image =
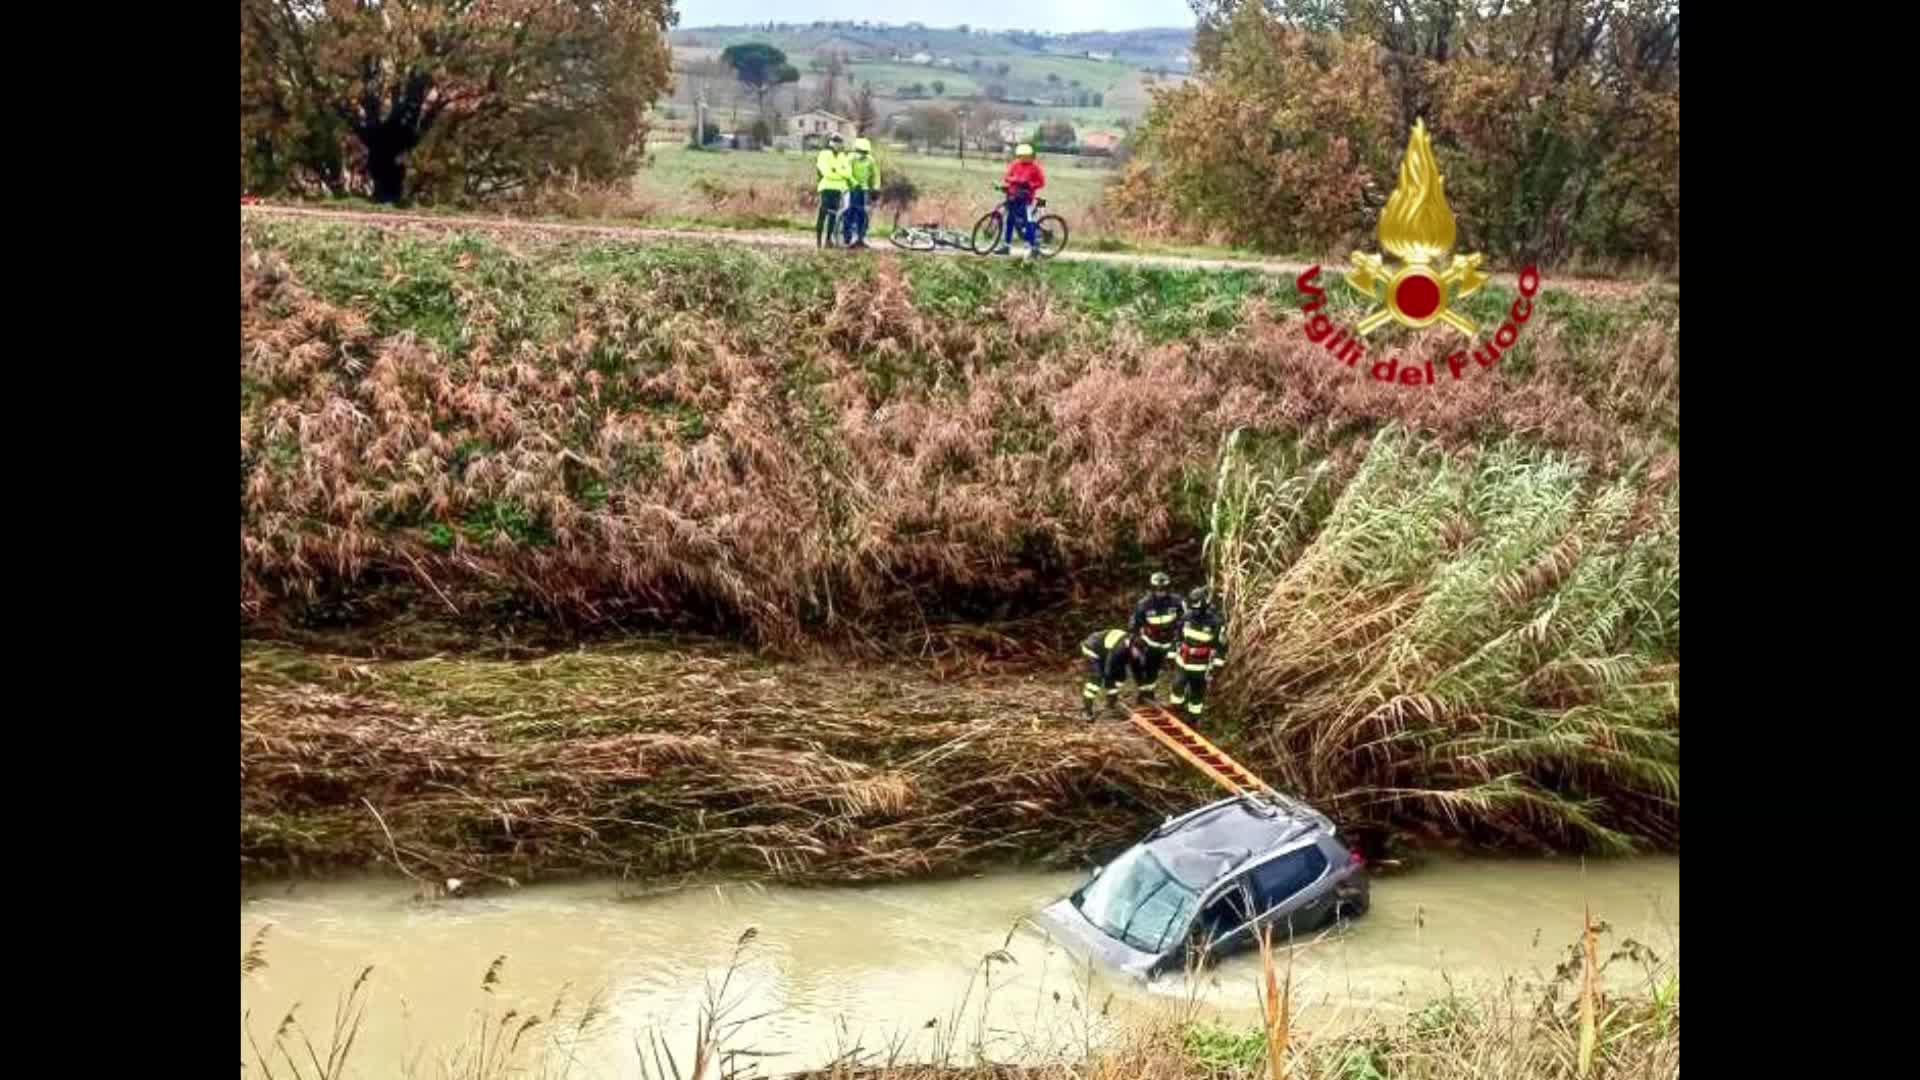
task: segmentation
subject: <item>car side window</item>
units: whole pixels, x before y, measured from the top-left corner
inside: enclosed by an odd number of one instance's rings
[[[1199,942],[1218,941],[1250,921],[1251,915],[1247,908],[1247,878],[1243,876],[1231,884],[1207,906],[1194,928],[1196,938]]]
[[[1263,912],[1283,903],[1320,878],[1329,863],[1325,855],[1316,845],[1309,845],[1254,869],[1250,874],[1256,901]]]

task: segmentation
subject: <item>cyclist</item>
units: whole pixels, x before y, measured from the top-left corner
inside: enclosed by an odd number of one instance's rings
[[[854,139],[852,156],[849,160],[849,205],[845,216],[844,235],[846,246],[854,248],[867,248],[865,237],[869,221],[869,207],[877,195],[880,184],[880,177],[876,158],[872,155],[872,144],[866,136]]]
[[[998,246],[992,250],[992,254],[1008,254],[1017,222],[1030,251],[1037,252],[1037,240],[1036,229],[1028,210],[1033,198],[1045,185],[1045,177],[1030,144],[1022,143],[1016,147],[1014,160],[1010,162],[1003,180],[1007,208],[1003,236]]]
[[[820,200],[816,221],[816,246],[823,246],[831,240],[828,229],[829,215],[841,211],[844,197],[851,184],[849,156],[842,150],[843,138],[837,133],[829,137],[827,145],[817,155],[815,165],[818,180],[816,189]]]

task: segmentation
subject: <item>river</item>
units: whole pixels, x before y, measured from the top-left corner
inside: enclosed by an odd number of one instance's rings
[[[573,1077],[640,1077],[635,1042],[658,1030],[687,1074],[706,981],[719,985],[744,931],[756,929],[725,992],[732,1019],[756,1016],[728,1041],[731,1048],[780,1054],[756,1060],[762,1077],[822,1064],[854,1046],[925,1060],[949,1040],[958,1058],[978,1043],[1002,1060],[1073,1051],[1122,1024],[1188,1006],[1232,1024],[1255,1022],[1257,958],[1237,956],[1191,984],[1179,975],[1146,989],[1094,976],[1089,996],[1086,970],[1031,931],[1007,937],[1016,920],[1073,888],[1074,874],[1006,872],[953,881],[831,888],[704,886],[639,898],[615,882],[546,885],[468,899],[419,901],[410,883],[385,880],[265,884],[242,889],[242,949],[266,923],[265,968],[242,977],[242,1004],[262,1049],[292,1004],[323,1059],[337,1001],[368,964],[364,1018],[351,1057],[353,1076],[438,1076],[448,1055],[477,1046],[475,1026],[510,1009],[545,1020],[523,1038],[532,1056],[571,1053]],[[1375,880],[1371,911],[1362,920],[1294,951],[1296,997],[1302,1026],[1391,1018],[1448,991],[1548,977],[1579,935],[1584,908],[1613,927],[1606,947],[1631,937],[1677,963],[1679,876],[1677,856],[1620,860],[1443,858]],[[584,1005],[596,994],[602,1009],[583,1035],[573,1034]],[[1611,982],[1629,988],[1640,975],[1625,961],[1608,970]],[[982,957],[1006,943],[1006,959],[989,964],[990,985],[979,980]],[[497,983],[483,991],[482,974],[502,955]]]

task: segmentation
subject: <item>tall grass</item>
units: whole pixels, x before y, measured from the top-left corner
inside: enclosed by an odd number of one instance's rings
[[[1393,428],[1376,437],[1349,478],[1280,441],[1237,439],[1224,456],[1216,510],[1217,579],[1228,595],[1239,660],[1220,690],[1273,778],[1344,816],[1537,843],[1624,851],[1638,839],[1677,844],[1679,789],[1678,653],[1679,649],[1678,481],[1636,468],[1600,477],[1575,457],[1510,440],[1452,453]]]

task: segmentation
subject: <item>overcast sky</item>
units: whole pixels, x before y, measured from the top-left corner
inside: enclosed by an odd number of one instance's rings
[[[963,22],[975,27],[1063,32],[1089,30],[1128,30],[1155,27],[1187,27],[1193,25],[1193,13],[1185,0],[948,0],[890,0],[880,3],[851,0],[677,0],[681,27],[741,24],[766,21],[804,23],[820,20],[868,20],[900,24],[917,21],[932,27],[950,27]]]

